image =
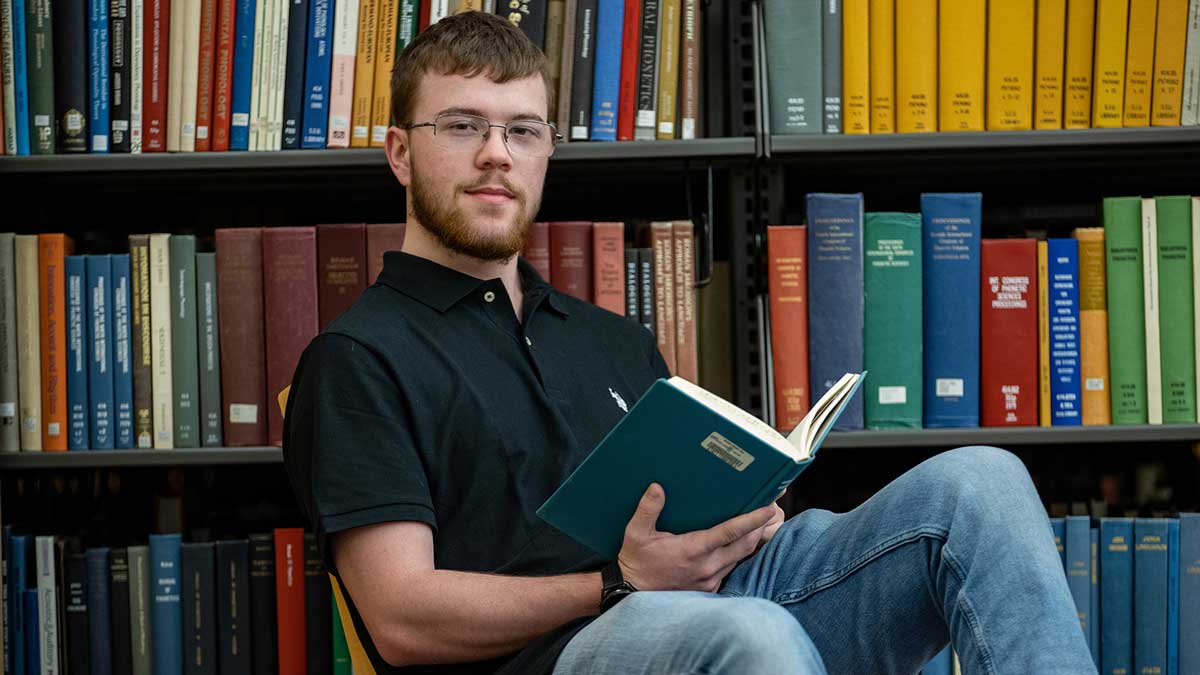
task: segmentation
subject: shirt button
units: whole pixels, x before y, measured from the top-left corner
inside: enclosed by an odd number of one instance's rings
[[[491,291],[486,291],[483,296],[485,301],[489,303],[493,302],[495,298],[495,293]]]

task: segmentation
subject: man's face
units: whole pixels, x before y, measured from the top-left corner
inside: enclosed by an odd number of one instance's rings
[[[388,154],[397,179],[410,190],[412,209],[417,219],[447,249],[485,261],[505,261],[520,252],[531,223],[539,208],[548,159],[511,152],[504,143],[502,129],[492,128],[486,141],[454,145],[435,140],[433,127],[420,127],[405,131],[394,127],[389,135]],[[544,81],[540,75],[499,84],[482,75],[471,77],[427,73],[422,79],[412,120],[416,124],[433,121],[439,114],[450,112],[477,115],[499,125],[518,119],[544,120],[548,105]]]

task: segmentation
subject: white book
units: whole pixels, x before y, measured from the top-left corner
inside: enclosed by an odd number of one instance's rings
[[[18,389],[18,420],[21,451],[42,451],[41,379],[39,294],[37,281],[39,277],[38,264],[38,244],[36,235],[14,235],[14,246],[16,289],[16,322]]]
[[[55,545],[53,536],[41,535],[35,537],[35,549],[39,619],[37,629],[39,634],[40,654],[40,675],[60,675],[61,671],[58,658],[59,640],[57,617],[57,601],[55,559]],[[27,631],[34,628],[26,626]]]
[[[433,25],[450,14],[450,0],[430,0],[430,13],[429,26]]]
[[[184,35],[186,31],[186,11],[173,11],[184,7],[182,1],[179,6],[173,7],[169,13],[167,107],[166,151],[175,152],[180,151],[182,113],[184,50]]]
[[[275,55],[272,76],[272,97],[268,114],[267,150],[278,151],[282,149],[283,110],[287,72],[287,48],[291,2],[287,0],[274,0],[277,8],[275,43]]]
[[[195,148],[199,67],[201,4],[201,0],[183,0],[171,10],[177,7],[183,11],[186,23],[183,39],[184,60],[182,70],[181,118],[180,131],[180,152],[193,152]]]
[[[348,148],[350,141],[350,129],[352,113],[355,63],[356,58],[359,2],[341,2],[335,3],[329,107],[329,124],[327,146],[331,148]]]
[[[152,413],[154,430],[153,447],[157,449],[172,449],[174,440],[172,370],[171,305],[171,281],[169,259],[169,234],[151,234],[149,239],[151,326]]]
[[[12,0],[0,0],[0,79],[3,83],[3,111],[16,111],[14,68],[13,13]],[[17,155],[16,126],[16,117],[10,112],[4,116],[3,139],[3,147],[6,155]]]
[[[144,0],[129,0],[130,60],[130,126],[129,133],[131,154],[142,154],[143,133],[142,108],[143,98],[144,4]]]
[[[259,151],[258,135],[260,129],[259,118],[259,110],[263,96],[263,65],[265,61],[266,45],[264,41],[265,30],[264,21],[267,14],[267,0],[257,0],[255,6],[254,43],[252,65],[251,100],[249,117],[248,151]]]
[[[1158,299],[1159,295],[1157,258],[1158,254],[1156,204],[1154,198],[1143,198],[1142,203],[1142,244],[1145,334],[1146,339],[1147,401],[1148,423],[1161,425],[1163,420],[1162,399],[1161,361]]]
[[[1191,0],[1189,8],[1183,82],[1182,116],[1181,124],[1185,126],[1193,126],[1200,125],[1200,0]]]
[[[275,84],[274,73],[275,61],[278,55],[277,48],[277,28],[278,6],[281,0],[259,0],[265,3],[263,34],[263,59],[261,65],[260,95],[256,118],[258,125],[257,143],[251,149],[258,151],[265,151],[270,149],[268,142],[270,111],[273,105]]]

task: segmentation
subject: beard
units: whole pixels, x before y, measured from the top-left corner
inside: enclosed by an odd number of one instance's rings
[[[436,238],[439,243],[452,252],[487,262],[507,261],[522,250],[537,207],[529,208],[525,191],[518,189],[502,175],[492,171],[471,184],[457,184],[450,196],[440,193],[423,178],[413,163],[411,188],[413,213],[422,226]],[[493,233],[474,226],[465,210],[457,205],[457,197],[465,191],[488,184],[499,184],[514,195],[517,208],[516,213],[502,230]]]

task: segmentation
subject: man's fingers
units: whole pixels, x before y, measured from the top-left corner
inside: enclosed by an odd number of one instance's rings
[[[656,526],[657,520],[665,504],[665,495],[663,489],[656,483],[652,483],[647,489],[640,500],[634,513],[627,526],[627,531],[644,535],[652,534],[657,531]]]
[[[774,513],[774,509],[772,504],[733,518],[702,532],[706,548],[712,550],[735,543],[747,534],[759,529],[769,522]]]

